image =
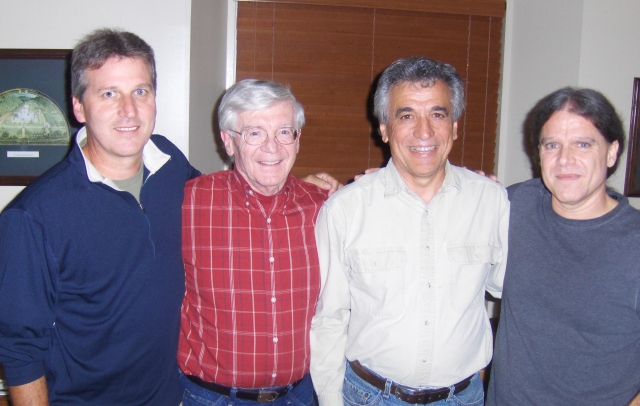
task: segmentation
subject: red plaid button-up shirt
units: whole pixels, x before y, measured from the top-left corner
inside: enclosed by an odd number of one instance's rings
[[[182,307],[178,362],[183,372],[223,385],[244,388],[255,388],[286,385],[302,378],[309,371],[309,331],[320,287],[320,276],[314,231],[317,215],[327,194],[320,189],[289,176],[282,190],[274,196],[262,196],[253,191],[238,171],[224,171],[192,179],[186,184],[183,208],[183,257],[186,275],[186,292]]]

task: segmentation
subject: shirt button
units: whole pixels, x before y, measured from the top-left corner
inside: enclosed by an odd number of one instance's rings
[[[248,201],[244,204],[247,206],[249,206],[249,202]]]
[[[270,224],[271,222],[271,218],[267,218],[267,224]]]
[[[274,257],[270,257],[269,260],[269,262],[273,263],[274,261]]]
[[[276,337],[274,337],[273,340],[274,343],[277,343],[278,342],[278,338]]]
[[[273,371],[272,376],[274,379],[277,375],[277,373],[275,372],[274,373]]]
[[[271,302],[274,303],[276,302],[276,298],[275,297],[271,297]]]
[[[426,359],[422,359],[422,362],[425,363],[428,361]]]
[[[427,320],[424,322],[425,326],[428,326],[429,325],[429,321]]]
[[[424,251],[429,251],[430,249],[430,248],[428,245],[424,247]]]

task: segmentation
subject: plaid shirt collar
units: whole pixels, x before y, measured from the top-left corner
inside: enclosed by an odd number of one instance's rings
[[[287,208],[287,202],[294,197],[295,191],[294,183],[295,179],[291,174],[288,175],[284,185],[277,193],[271,196],[262,195],[254,190],[237,168],[234,168],[231,180],[231,187],[233,199],[242,207],[248,211],[252,209],[259,209],[264,206],[271,205],[275,198],[276,202],[271,211],[276,210],[280,210],[284,213],[295,209],[292,207]]]

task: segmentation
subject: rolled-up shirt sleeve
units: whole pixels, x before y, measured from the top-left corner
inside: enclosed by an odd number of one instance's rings
[[[311,363],[310,367],[313,383],[321,406],[343,406],[342,390],[345,368],[345,353],[347,342],[347,332],[350,316],[351,302],[348,278],[348,271],[344,259],[344,231],[345,227],[344,214],[340,209],[340,205],[333,205],[329,203],[324,205],[320,212],[315,229],[321,273],[321,291],[311,329]]]
[[[45,374],[44,364],[49,346],[51,330],[55,320],[53,306],[56,300],[55,290],[50,268],[55,265],[40,225],[28,214],[17,209],[9,209],[0,215],[0,361],[3,365],[8,386],[21,385],[36,380]]]

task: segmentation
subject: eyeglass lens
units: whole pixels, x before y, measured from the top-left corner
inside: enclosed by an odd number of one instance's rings
[[[262,128],[258,127],[251,127],[243,130],[243,137],[246,143],[252,145],[260,145],[265,142],[268,136],[268,132]],[[298,133],[293,127],[280,127],[275,133],[275,137],[278,142],[284,145],[286,145],[294,143],[297,137]]]

